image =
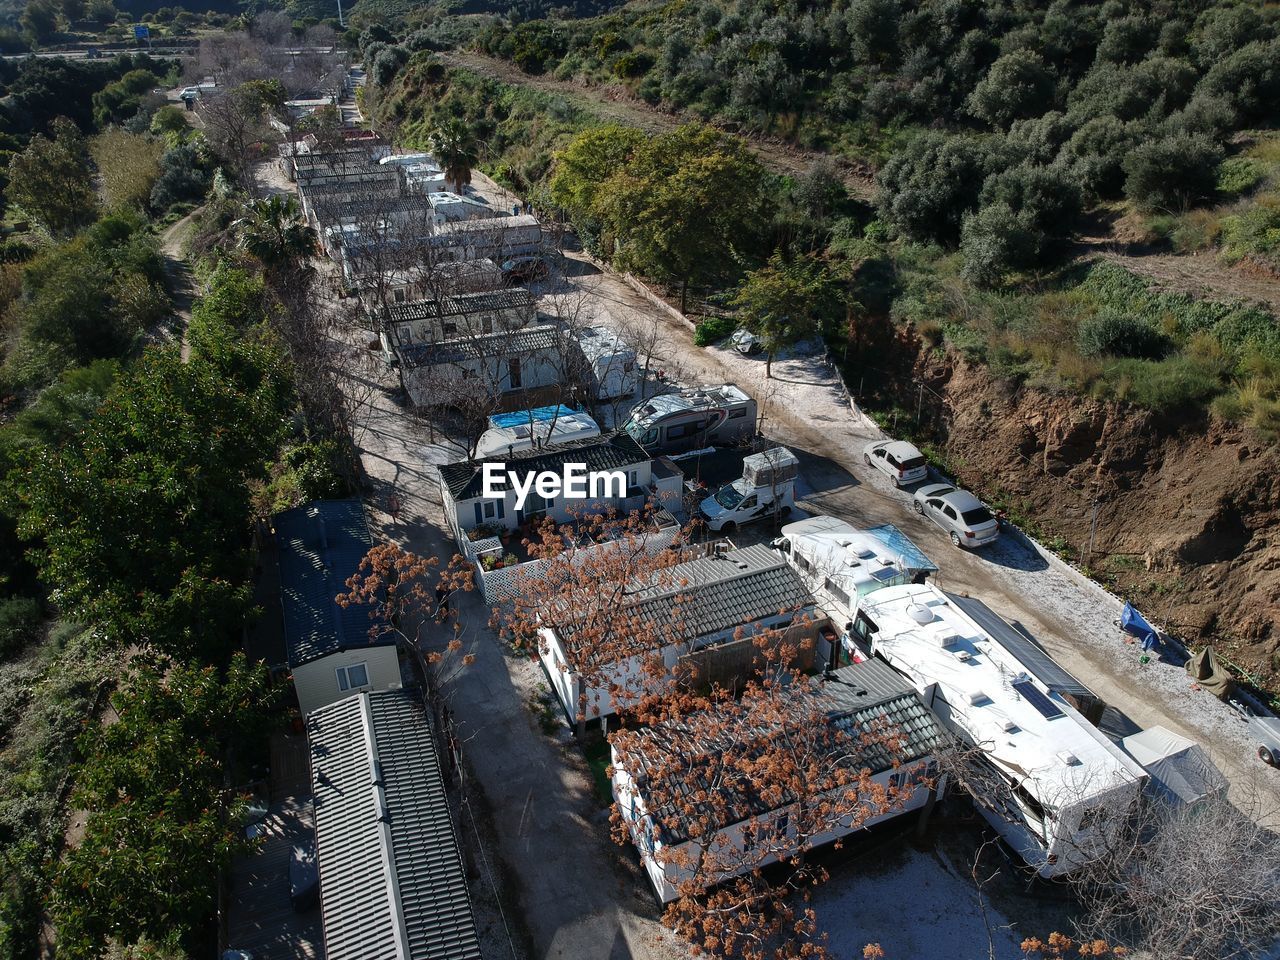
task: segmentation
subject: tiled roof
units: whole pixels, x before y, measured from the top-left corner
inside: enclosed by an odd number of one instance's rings
[[[361,504],[356,500],[316,501],[273,517],[277,541],[285,638],[288,661],[291,668],[342,649],[394,642],[388,637],[379,641],[369,635],[375,625],[366,606],[350,605],[343,609],[334,599],[346,590],[346,580],[357,572],[361,561],[372,545]]]
[[[797,715],[807,715],[816,704],[825,710],[829,721],[845,735],[832,739],[831,747],[841,755],[841,763],[853,770],[868,769],[873,775],[931,755],[944,741],[945,736],[933,713],[920,701],[911,685],[886,664],[875,659],[837,669],[827,679],[801,678],[796,681]],[[727,789],[711,785],[726,772],[718,769],[715,758],[721,754],[716,743],[690,743],[687,723],[674,722],[643,730],[640,735],[667,742],[661,750],[697,750],[697,756],[706,758],[705,776],[699,776],[697,766],[678,788],[682,797],[699,790]],[[719,826],[727,826],[768,812],[771,806],[742,780],[732,788],[727,807],[733,819]],[[687,837],[687,818],[675,809],[652,812],[667,844],[678,843]],[[754,733],[762,740],[776,731],[762,729]],[[645,772],[642,768],[637,779],[643,795]],[[884,732],[894,735],[887,743]],[[735,772],[729,780],[742,776]]]
[[[516,452],[508,456],[443,465],[439,468],[444,484],[455,501],[466,501],[482,495],[482,464],[486,462],[501,462],[510,465],[517,464],[530,472],[549,471],[560,472],[566,463],[585,463],[588,473],[624,469],[629,466],[649,461],[650,457],[636,441],[623,431],[606,436],[560,444],[550,449],[538,449]]]
[[[731,550],[720,556],[703,557],[677,565],[661,572],[659,584],[637,590],[634,617],[640,623],[653,625],[655,635],[670,636],[671,630],[658,629],[674,626],[682,636],[692,639],[705,637],[781,615],[796,615],[814,602],[800,578],[778,553],[763,545]],[[558,629],[565,638],[573,636],[574,623],[560,624]]]
[[[513,309],[532,313],[535,307],[536,300],[528,290],[521,288],[425,299],[390,305],[387,309],[386,316],[388,324],[438,319],[443,317],[492,314]]]
[[[472,960],[481,956],[462,861],[429,720],[414,691],[383,691],[354,695],[313,712],[308,719],[325,950],[328,960]]]
[[[560,342],[556,327],[548,325],[541,325],[510,331],[501,331],[491,334],[426,343],[399,344],[394,348],[402,365],[409,369],[491,357],[506,359],[555,348]]]

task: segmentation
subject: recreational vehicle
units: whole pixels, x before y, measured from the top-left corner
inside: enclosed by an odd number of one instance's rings
[[[784,554],[835,622],[849,631],[860,598],[884,587],[921,582],[938,567],[894,525],[888,524],[860,530],[845,521],[830,516],[817,516],[784,525],[772,545]],[[845,636],[846,652],[853,654],[851,637]]]
[[[609,329],[602,327],[586,327],[577,331],[575,336],[589,372],[593,395],[598,400],[616,399],[634,393],[637,385],[636,354],[625,342]]]
[[[481,436],[478,442],[475,455],[477,459],[495,458],[510,453],[599,437],[601,432],[595,420],[583,411],[574,411],[563,405],[555,405],[500,414],[488,417],[489,427]]]
[[[676,393],[654,396],[637,405],[624,425],[626,432],[652,453],[676,453],[712,447],[747,443],[755,436],[757,410],[755,401],[734,384],[693,388]]]
[[[930,584],[913,584],[881,588],[860,599],[853,630],[858,643],[905,675],[946,728],[972,749],[964,779],[981,813],[1030,867],[1046,879],[1063,875],[1103,853],[1116,838],[1143,787],[1146,771],[1083,717],[1065,693],[1079,684],[1025,635],[998,618],[979,601],[946,593]]]

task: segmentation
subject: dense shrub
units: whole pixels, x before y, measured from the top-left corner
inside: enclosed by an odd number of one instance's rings
[[[1137,359],[1119,360],[1107,368],[1106,375],[1111,393],[1117,398],[1160,413],[1170,413],[1202,406],[1222,391],[1223,385],[1212,373],[1190,358],[1179,356],[1157,361]]]
[[[993,286],[1001,283],[1010,272],[1025,269],[1037,263],[1044,241],[1044,235],[1033,223],[1029,213],[1015,210],[1002,200],[986,206],[965,218],[960,246],[964,259],[962,274],[968,280],[981,286]]]
[[[972,92],[967,103],[969,111],[975,116],[996,127],[1006,127],[1016,119],[1040,116],[1046,112],[1052,104],[1055,84],[1053,75],[1038,55],[1030,50],[1018,50],[1002,57],[994,63],[988,73]]]
[[[1108,310],[1100,313],[1082,322],[1077,335],[1078,346],[1082,354],[1089,357],[1110,356],[1124,358],[1161,359],[1169,353],[1171,346],[1169,338],[1143,321],[1128,315]]]
[[[1206,136],[1199,134],[1172,134],[1167,136],[1138,144],[1124,162],[1126,196],[1142,209],[1147,211],[1184,209],[1194,202],[1213,195],[1216,185],[1216,170],[1223,157],[1222,148]]]
[[[697,324],[694,339],[697,346],[708,346],[725,338],[735,331],[738,325],[737,320],[731,316],[719,316],[705,319]]]
[[[190,145],[180,144],[166,152],[161,158],[161,172],[152,189],[150,200],[152,208],[157,211],[164,211],[178,203],[198,203],[203,200],[212,181],[212,174],[203,164],[198,151]]]
[[[988,143],[975,137],[962,137],[930,132],[920,136],[894,155],[880,172],[879,181],[881,189],[877,202],[881,217],[907,238],[919,241],[938,241],[952,243],[958,241],[963,217],[975,204],[981,187],[994,164],[993,150]]]
[[[18,653],[37,636],[42,619],[42,609],[39,601],[29,597],[9,597],[0,601],[0,660],[6,659]]]

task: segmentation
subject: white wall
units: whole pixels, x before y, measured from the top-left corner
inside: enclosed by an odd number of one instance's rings
[[[622,498],[588,499],[567,500],[563,496],[556,498],[545,513],[557,522],[565,522],[584,510],[594,510],[598,503],[601,509],[613,508],[621,510],[624,506],[624,501],[634,496],[642,498],[651,481],[651,462],[646,461],[623,468],[628,475],[628,496]],[[455,502],[449,500],[446,490],[446,513],[455,516],[458,528],[463,532],[477,527],[475,504],[481,504],[483,515],[485,503],[494,503],[494,517],[482,517],[481,522],[493,524],[505,529],[514,530],[520,525],[516,505],[518,497],[514,490],[507,490],[502,503],[501,516],[497,516],[496,501],[485,498],[477,498]],[[532,509],[527,500],[525,510]],[[636,479],[631,482],[632,473]]]
[[[636,792],[632,779],[613,751],[611,758],[614,769],[612,788],[613,796],[629,823],[634,844],[639,852],[655,891],[664,904],[677,897],[677,885],[689,877],[689,871],[669,861],[677,859],[696,862],[699,845],[688,840],[675,848],[681,852],[661,862],[663,846],[655,837],[652,841],[652,853],[639,833],[647,830],[643,819],[647,812],[642,796]],[[940,797],[945,791],[945,781],[941,781],[933,788],[918,784],[910,795],[888,812],[863,820],[855,827],[850,826],[851,818],[845,818],[832,829],[810,838],[804,845],[805,849],[813,849],[924,807],[935,789]],[[904,765],[896,770],[887,770],[873,776],[872,781],[886,787],[891,777],[925,769],[929,758],[923,758]],[[717,834],[717,843],[731,844],[735,849],[740,849],[742,835],[747,821],[729,827]],[[778,861],[778,856],[771,854],[738,870],[730,871],[710,882],[717,882]],[[771,819],[793,809],[793,804],[772,812],[767,819]],[[787,832],[796,840],[794,823]]]
[[[368,685],[358,689],[369,690],[392,690],[401,688],[401,676],[396,646],[388,644],[335,652],[298,666],[291,671],[301,711],[304,716],[319,708],[350,696],[359,690],[340,691],[336,669],[365,662],[369,681]]]

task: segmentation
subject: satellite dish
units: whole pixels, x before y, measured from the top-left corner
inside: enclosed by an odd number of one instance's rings
[[[913,603],[906,608],[908,613],[917,624],[924,625],[930,623],[934,618],[932,611],[925,605],[917,603]]]

